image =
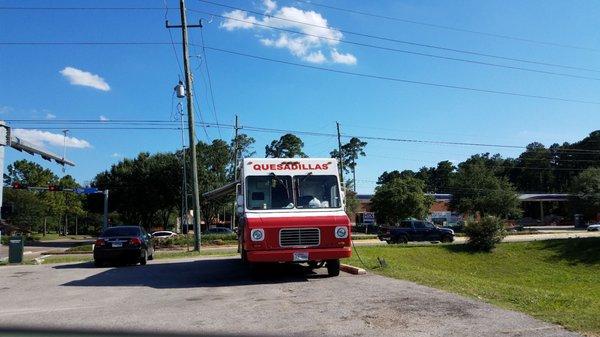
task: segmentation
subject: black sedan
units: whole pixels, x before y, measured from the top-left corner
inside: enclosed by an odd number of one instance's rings
[[[151,237],[144,229],[138,226],[115,226],[104,231],[95,242],[93,253],[94,257],[94,265],[101,266],[108,262],[120,262],[139,263],[144,266],[147,261],[153,259],[154,250]]]

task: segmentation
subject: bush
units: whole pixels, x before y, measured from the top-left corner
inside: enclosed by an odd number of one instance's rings
[[[467,243],[473,250],[489,252],[507,235],[504,227],[504,223],[500,218],[493,216],[485,216],[479,221],[472,220],[467,222],[464,228],[464,232],[468,238]]]

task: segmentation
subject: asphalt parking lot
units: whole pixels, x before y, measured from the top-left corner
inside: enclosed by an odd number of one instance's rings
[[[151,261],[145,266],[133,266],[94,268],[91,263],[32,266],[9,266],[0,268],[0,328],[100,330],[105,331],[136,331],[151,335],[160,332],[191,333],[220,333],[244,336],[257,335],[290,336],[579,336],[558,326],[539,321],[524,314],[505,310],[477,301],[411,283],[370,274],[357,276],[342,273],[340,277],[328,278],[324,270],[312,271],[297,265],[277,265],[252,271],[241,265],[238,258],[213,258]]]

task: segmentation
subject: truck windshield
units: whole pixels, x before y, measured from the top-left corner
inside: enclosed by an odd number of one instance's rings
[[[304,175],[302,176],[295,176],[294,179],[297,199],[296,208],[340,208],[340,201],[337,177],[333,175]]]
[[[247,208],[255,210],[262,209],[279,209],[292,208],[294,207],[292,190],[292,181],[290,176],[278,176],[272,175],[270,176],[248,176],[246,182],[247,188],[247,193],[246,197],[247,203]]]

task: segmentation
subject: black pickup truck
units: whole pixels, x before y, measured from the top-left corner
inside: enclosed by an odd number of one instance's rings
[[[378,235],[378,237],[381,241],[385,241],[389,244],[396,243],[406,243],[410,241],[429,241],[454,242],[454,233],[453,229],[435,227],[431,222],[419,220],[404,220],[397,226],[382,226]]]

